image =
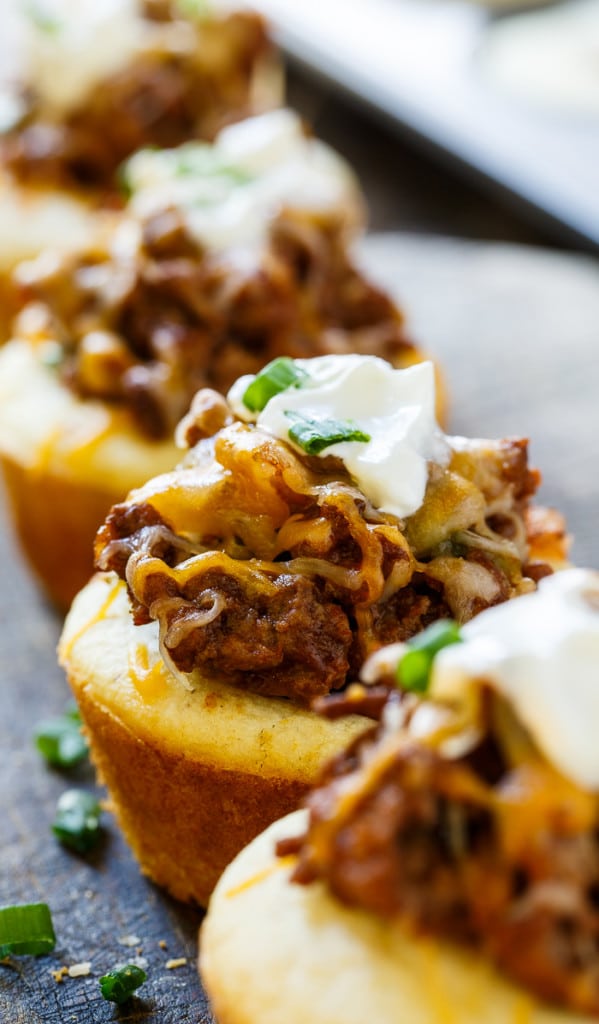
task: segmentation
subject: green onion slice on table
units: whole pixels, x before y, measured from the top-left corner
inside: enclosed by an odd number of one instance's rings
[[[462,642],[462,638],[459,627],[455,621],[447,619],[442,619],[432,624],[419,634],[407,641],[408,650],[399,661],[396,671],[396,677],[398,684],[402,689],[418,693],[425,693],[429,686],[433,662],[436,655],[440,650],[449,645]]]
[[[47,953],[54,949],[56,941],[51,915],[48,905],[44,903],[0,907],[0,959],[11,954],[20,955],[39,955]]]
[[[309,378],[309,374],[304,370],[292,359],[288,357],[280,357],[267,364],[256,376],[246,389],[242,397],[243,404],[252,412],[261,412],[273,397],[291,387],[300,388]]]
[[[129,964],[122,967],[113,969],[99,979],[100,988],[103,998],[119,1005],[127,1001],[134,992],[138,988],[145,982],[147,975],[145,971],[136,965]]]
[[[52,830],[62,844],[80,853],[86,853],[96,845],[101,835],[100,818],[101,810],[99,802],[93,794],[81,789],[69,789],[58,800],[55,819],[52,825]]]
[[[34,738],[36,746],[39,751],[52,766],[67,769],[73,767],[87,757],[89,750],[88,743],[81,731],[81,718],[76,705],[72,704],[67,709],[64,714],[43,720],[37,726],[34,733]]]

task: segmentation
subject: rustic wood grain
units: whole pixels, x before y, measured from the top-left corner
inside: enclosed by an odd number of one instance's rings
[[[0,509],[0,652],[2,783],[0,790],[0,904],[46,900],[52,908],[58,940],[54,954],[39,958],[24,957],[0,968],[0,1021],[4,1024],[100,1024],[113,1020],[163,1024],[210,1024],[212,1019],[195,972],[196,933],[201,913],[174,903],[141,877],[110,816],[106,816],[106,842],[95,857],[85,860],[64,851],[48,832],[57,798],[70,783],[94,785],[86,771],[70,778],[45,768],[31,744],[31,732],[38,719],[62,710],[67,697],[66,683],[54,660],[60,621],[40,597],[15,551]],[[369,268],[400,292],[411,315],[414,334],[444,362],[453,405],[451,429],[462,433],[495,436],[524,433],[533,437],[532,458],[545,472],[544,498],[567,511],[576,540],[573,553],[578,562],[599,565],[596,525],[599,507],[599,357],[597,352],[599,315],[599,276],[594,261],[510,246],[492,246],[396,236],[370,239],[365,251]],[[138,934],[148,965],[149,980],[125,1011],[118,1011],[100,997],[97,977],[133,953],[116,942],[121,935]],[[55,983],[49,969],[91,959],[92,976]],[[165,968],[167,958],[188,956],[187,966],[173,972]]]

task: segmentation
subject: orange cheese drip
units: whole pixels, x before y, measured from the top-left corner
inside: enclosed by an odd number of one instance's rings
[[[291,855],[281,857],[274,861],[265,868],[251,876],[243,882],[226,891],[225,898],[234,898],[258,884],[277,871],[292,865],[296,864],[297,856]]]
[[[160,699],[167,690],[168,671],[161,660],[154,660],[151,664],[148,648],[144,643],[138,643],[130,649],[128,659],[128,674],[130,680],[144,702],[153,703]]]
[[[527,995],[523,995],[518,998],[514,1013],[514,1024],[531,1024],[534,1004],[531,998]]]
[[[63,648],[61,654],[64,659],[69,658],[75,645],[78,641],[86,632],[103,619],[121,590],[121,582],[117,580],[110,589],[105,599],[90,619],[83,624],[69,639]]]
[[[529,849],[531,835],[540,834],[550,825],[564,834],[576,834],[592,830],[597,817],[597,794],[584,791],[568,780],[546,763],[541,761],[528,761],[516,766],[502,782],[494,796],[494,802],[499,818],[503,848],[509,857],[516,859]]]

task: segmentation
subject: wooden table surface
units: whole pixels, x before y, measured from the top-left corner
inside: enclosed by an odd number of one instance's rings
[[[110,816],[106,814],[106,840],[99,852],[87,861],[62,849],[48,832],[56,800],[68,784],[94,785],[87,770],[73,779],[46,768],[33,748],[31,734],[38,719],[62,710],[67,698],[66,683],[54,660],[60,621],[39,596],[14,548],[0,506],[0,664],[3,695],[0,730],[3,764],[0,794],[0,904],[46,901],[51,905],[58,939],[54,954],[38,958],[25,957],[0,967],[0,1021],[4,1024],[98,1024],[112,1020],[167,1024],[207,1024],[212,1020],[195,971],[196,935],[202,914],[171,901],[141,877]],[[369,239],[362,256],[369,268],[402,296],[411,318],[413,334],[443,362],[452,399],[451,431],[492,436],[523,434],[532,437],[532,458],[544,471],[543,499],[566,510],[575,537],[574,556],[579,563],[599,566],[597,527],[599,508],[599,277],[597,265],[591,259],[513,246],[464,243],[396,235]],[[97,977],[136,952],[118,944],[119,937],[137,934],[150,978],[136,999],[121,1013],[101,998]],[[55,984],[50,969],[90,960],[92,974]],[[187,956],[187,966],[168,971],[167,958]]]

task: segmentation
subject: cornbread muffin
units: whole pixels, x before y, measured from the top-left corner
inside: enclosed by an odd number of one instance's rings
[[[348,246],[362,224],[363,204],[359,188],[345,163],[325,145],[307,136],[297,115],[281,109],[225,129],[214,144],[188,144],[174,150],[140,152],[123,171],[130,198],[127,208],[104,238],[74,253],[46,252],[19,265],[14,274],[19,307],[11,343],[0,355],[0,455],[23,547],[46,590],[65,607],[92,573],[92,537],[110,506],[147,479],[176,464],[173,431],[197,390],[207,384],[224,392],[242,372],[254,372],[272,357],[358,349],[387,355],[402,366],[423,357],[406,336],[402,315],[392,300],[364,278],[352,262]]]
[[[59,253],[71,252],[93,244],[107,235],[113,222],[110,211],[96,212],[86,199],[76,192],[59,191],[50,189],[33,189],[19,186],[7,175],[0,172],[0,343],[9,336],[13,319],[18,312],[19,304],[18,292],[11,274],[18,262],[35,257],[43,250],[49,248]]]
[[[48,248],[61,251],[90,246],[102,236],[103,220],[124,203],[117,172],[122,162],[142,146],[174,146],[194,138],[211,139],[223,125],[279,105],[282,97],[282,80],[278,60],[262,19],[253,12],[182,0],[38,0],[5,0],[2,6],[0,40],[0,341],[6,338],[19,304],[9,273],[19,260],[31,258]]]
[[[379,918],[364,910],[341,904],[321,881],[303,888],[291,882],[296,857],[276,857],[276,844],[303,831],[307,814],[301,810],[277,822],[251,843],[226,869],[216,888],[200,933],[200,972],[217,1024],[294,1024],[362,1024],[369,1020],[384,1024],[407,1020],[412,1024],[589,1024],[597,1017],[542,1004],[504,976],[476,950],[460,948],[413,931],[403,920]]]
[[[367,706],[375,723],[327,766],[306,801],[308,810],[279,821],[249,846],[225,872],[214,893],[201,933],[200,970],[219,1024],[273,1024],[277,1021],[356,1024],[369,1019],[391,1024],[400,1018],[421,1024],[589,1023],[599,1015],[599,916],[595,891],[599,877],[599,761],[596,738],[599,637],[599,572],[570,569],[542,580],[536,592],[486,611],[457,631],[454,623],[420,635],[418,644],[382,648],[365,667],[361,698],[345,699],[345,713]],[[415,656],[427,658],[426,672],[417,678]]]
[[[236,383],[227,400],[212,390],[199,391],[177,437],[190,447],[179,469],[150,481],[111,510],[96,540],[96,565],[105,572],[78,595],[66,624],[59,654],[82,710],[94,757],[142,870],[175,894],[202,902],[237,845],[268,820],[294,807],[312,779],[320,751],[335,746],[341,734],[326,733],[310,702],[351,685],[367,656],[388,642],[408,639],[428,624],[451,614],[466,622],[484,608],[534,590],[536,579],[552,568],[533,559],[526,533],[526,511],[538,477],[527,466],[525,444],[445,438],[434,420],[434,371],[430,362],[399,371],[376,357],[327,356],[308,360],[281,359]],[[139,675],[160,692],[154,717],[139,702]],[[152,635],[156,662],[136,646]],[[287,410],[280,431],[276,411]],[[212,714],[215,700],[224,725]],[[352,735],[361,725],[350,719]]]
[[[275,857],[276,843],[296,836],[305,828],[306,814],[300,810],[271,825],[226,868],[216,888],[200,936],[200,970],[217,1024],[305,1024],[359,1024],[371,1020],[386,1024],[408,1019],[411,1024],[552,1024],[592,1024],[597,1017],[543,1005],[470,950],[451,945],[414,932],[403,922],[385,919],[358,908],[344,905],[319,881],[303,888],[291,882],[296,857]]]
[[[66,610],[73,597],[93,572],[93,537],[107,510],[134,486],[160,470],[165,471],[175,464],[179,454],[172,440],[148,440],[136,430],[125,410],[97,400],[82,402],[60,383],[52,366],[53,344],[36,353],[32,347],[15,340],[6,343],[0,353],[0,462],[4,476],[6,495],[22,548],[45,591],[57,606]]]
[[[326,722],[302,707],[238,690],[196,671],[189,674],[186,686],[169,669],[160,655],[157,623],[138,627],[133,624],[125,585],[110,575],[97,575],[77,597],[67,618],[58,653],[82,713],[99,777],[107,786],[118,821],[143,871],[177,898],[205,905],[220,873],[238,851],[274,819],[296,806],[315,778],[322,758],[335,753],[364,728],[364,719],[354,716],[337,723]]]
[[[118,194],[117,169],[128,156],[145,146],[170,147],[196,138],[211,140],[224,125],[279,105],[282,93],[280,67],[262,19],[256,13],[220,3],[197,3],[180,0],[48,0],[33,3],[5,0],[0,45],[0,163],[21,185],[85,191],[98,203]]]

